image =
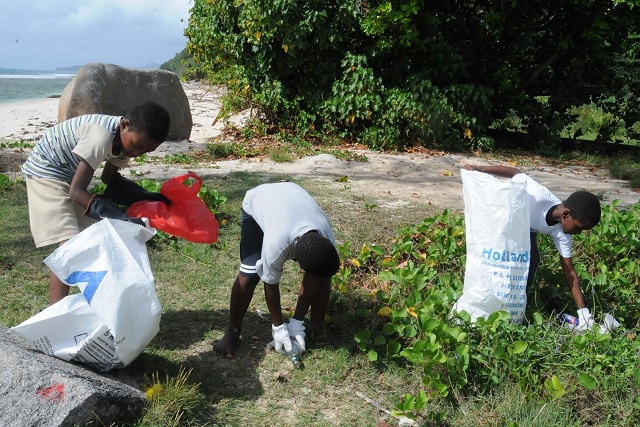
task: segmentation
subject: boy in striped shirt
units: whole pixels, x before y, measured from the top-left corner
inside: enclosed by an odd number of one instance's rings
[[[146,192],[143,188],[121,176],[118,171],[127,166],[129,159],[155,150],[167,138],[171,119],[166,109],[157,103],[146,102],[136,106],[125,117],[97,114],[82,115],[57,124],[47,130],[34,148],[22,167],[27,186],[30,226],[36,247],[41,247],[53,244],[61,245],[84,229],[102,218],[114,218],[143,224],[140,219],[127,217],[116,204],[129,205],[138,200],[161,200],[168,202],[161,194]],[[50,272],[50,305],[68,296],[69,287],[56,276]],[[105,195],[92,196],[88,190],[95,171],[102,162],[106,162],[100,179],[108,186]]]

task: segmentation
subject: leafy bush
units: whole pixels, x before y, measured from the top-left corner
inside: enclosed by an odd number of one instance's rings
[[[224,105],[236,105],[246,100],[261,108],[273,124],[353,138],[375,148],[394,148],[414,144],[430,144],[436,141],[450,147],[491,148],[492,141],[487,135],[487,128],[515,115],[526,133],[536,144],[555,138],[573,121],[567,112],[571,106],[595,102],[609,119],[597,128],[603,141],[613,136],[629,138],[640,119],[637,113],[638,84],[637,57],[638,9],[630,2],[587,1],[567,4],[514,2],[500,3],[481,1],[458,2],[411,0],[362,2],[358,1],[327,2],[319,0],[275,0],[217,1],[195,0],[186,32],[188,39],[187,51],[214,80],[229,87]],[[570,130],[575,133],[584,127],[579,122]]]
[[[590,232],[574,236],[574,261],[593,314],[598,318],[606,312],[613,313],[623,327],[608,334],[597,330],[577,336],[555,318],[556,313],[566,310],[572,302],[561,275],[559,259],[550,239],[540,239],[541,252],[546,253],[535,288],[529,290],[530,302],[524,327],[512,324],[508,312],[497,312],[472,324],[467,313],[452,314],[453,304],[462,293],[465,258],[464,221],[460,215],[446,211],[415,226],[400,230],[396,241],[387,248],[375,245],[365,245],[357,252],[347,242],[339,248],[341,257],[347,261],[335,279],[335,284],[339,291],[365,287],[377,300],[377,307],[371,318],[371,326],[358,332],[354,337],[360,349],[368,353],[369,360],[412,364],[422,369],[425,388],[407,396],[397,407],[398,412],[414,417],[422,411],[430,399],[490,393],[497,384],[514,383],[524,392],[552,399],[588,394],[595,390],[615,394],[635,393],[635,401],[640,401],[637,387],[640,383],[640,343],[635,335],[639,317],[640,277],[639,203],[623,211],[616,202],[603,206],[602,221]]]

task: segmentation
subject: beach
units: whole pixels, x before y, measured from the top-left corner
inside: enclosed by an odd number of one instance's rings
[[[59,98],[41,98],[0,103],[0,142],[8,143],[20,141],[35,143],[42,135],[45,130],[57,122]],[[195,142],[202,143],[220,134],[223,124],[212,125],[220,109],[219,99],[222,93],[221,89],[209,87],[195,82],[184,82],[183,87],[189,99],[193,121],[193,126],[190,140]]]
[[[39,138],[44,130],[57,122],[58,102],[59,100],[55,98],[44,98],[42,99],[34,99],[11,102],[0,104],[0,142],[10,143],[22,140],[27,141],[33,141]]]
[[[464,154],[439,152],[425,150],[421,152],[396,154],[359,150],[358,154],[364,157],[367,161],[345,161],[328,154],[303,157],[291,162],[275,162],[267,156],[228,160],[204,161],[186,165],[174,162],[148,162],[135,166],[135,176],[162,181],[188,171],[196,172],[204,179],[213,179],[239,171],[296,179],[307,178],[321,181],[328,186],[367,194],[381,206],[392,209],[397,206],[414,206],[426,204],[457,210],[464,208],[460,170],[465,164],[512,164],[506,159],[499,159],[495,156],[469,153]],[[30,148],[16,143],[21,141],[34,145],[46,129],[57,122],[58,97],[8,103],[0,103],[0,172],[14,178],[20,176],[20,167],[28,155]],[[611,178],[606,170],[585,165],[562,164],[533,156],[526,159],[527,167],[515,165],[547,187],[562,200],[577,189],[591,191],[601,196],[605,201],[620,200],[622,206],[637,203],[640,199],[639,190],[630,188],[625,181]],[[250,111],[244,111],[228,119],[216,121],[220,108],[223,89],[204,85],[197,82],[187,82],[182,85],[189,100],[193,123],[190,139],[182,141],[168,141],[150,155],[159,157],[178,154],[192,154],[198,151],[206,151],[208,142],[229,142],[222,137],[225,125],[241,126],[250,115]]]

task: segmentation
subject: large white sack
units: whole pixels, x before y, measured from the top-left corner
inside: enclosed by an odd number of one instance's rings
[[[515,175],[511,180],[501,179],[485,173],[461,169],[463,192],[467,252],[463,292],[454,306],[454,310],[468,312],[474,322],[480,317],[487,318],[493,313],[499,311],[506,311],[510,313],[512,322],[518,324],[522,323],[527,300],[526,289],[530,257],[530,217],[526,189],[526,176],[522,174]]]
[[[79,361],[102,371],[123,367],[129,364],[143,351],[159,330],[161,306],[155,291],[154,279],[145,244],[154,235],[155,230],[120,220],[104,219],[75,236],[45,259],[45,263],[62,281],[71,286],[78,286],[82,293],[68,296],[12,329],[45,353],[70,361]]]

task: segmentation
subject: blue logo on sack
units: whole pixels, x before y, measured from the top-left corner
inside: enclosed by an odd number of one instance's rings
[[[107,272],[108,271],[98,271],[94,272],[86,271],[77,271],[72,273],[71,273],[65,282],[70,285],[76,285],[80,283],[85,283],[87,284],[83,292],[84,296],[88,302],[90,304],[93,297],[103,279]]]

